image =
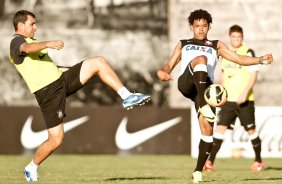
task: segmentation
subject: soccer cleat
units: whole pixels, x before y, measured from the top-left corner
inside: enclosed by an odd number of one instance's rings
[[[211,161],[207,160],[204,166],[204,170],[210,172],[214,171],[213,163]]]
[[[207,121],[211,122],[215,122],[216,120],[216,116],[214,112],[212,110],[210,105],[207,104],[205,105],[199,109],[200,112]]]
[[[198,171],[195,171],[192,175],[192,182],[194,183],[198,183],[202,181],[202,172]]]
[[[260,171],[264,168],[265,164],[263,162],[259,163],[260,162],[254,162],[251,166],[250,170],[251,172],[255,172],[256,173]]]
[[[24,173],[25,177],[28,182],[33,182],[38,181],[38,176],[37,171],[33,172],[28,171],[25,169],[24,168]]]
[[[134,106],[143,105],[149,101],[150,100],[150,96],[148,95],[143,94],[139,93],[134,93],[132,94],[127,98],[123,101],[123,107],[128,110],[132,109]]]

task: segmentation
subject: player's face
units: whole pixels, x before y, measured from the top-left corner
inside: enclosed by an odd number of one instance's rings
[[[208,20],[202,19],[197,19],[199,20],[194,20],[193,26],[192,24],[190,27],[194,34],[194,38],[199,39],[197,40],[202,40],[207,38],[207,34],[210,28],[210,26],[207,21]]]
[[[28,15],[28,17],[27,21],[23,24],[24,23],[20,23],[19,30],[20,34],[21,34],[26,37],[31,38],[33,38],[35,34],[37,28],[36,23],[36,19],[31,16]]]
[[[233,32],[229,35],[230,37],[230,43],[233,48],[239,48],[242,44],[243,40],[243,36],[242,33],[238,32]]]

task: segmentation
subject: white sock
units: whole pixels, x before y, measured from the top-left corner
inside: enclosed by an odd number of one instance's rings
[[[254,140],[255,139],[259,136],[257,132],[256,132],[251,135],[249,135],[250,140]]]
[[[31,171],[37,171],[38,165],[36,165],[33,161],[33,160],[26,166],[26,170]]]
[[[222,140],[224,139],[224,134],[218,133],[219,132],[214,132],[213,135],[214,138]]]
[[[201,135],[201,138],[204,142],[211,143],[213,142],[213,136],[209,136]]]
[[[125,87],[123,87],[119,89],[118,92],[118,93],[123,100],[124,100],[129,97],[132,93],[128,91],[129,90]]]

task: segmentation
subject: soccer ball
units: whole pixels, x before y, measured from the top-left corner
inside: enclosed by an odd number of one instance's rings
[[[213,84],[209,86],[208,86],[205,91],[204,93],[204,97],[207,103],[212,106],[214,107],[218,107],[223,105],[227,100],[227,93],[226,89],[222,86],[218,84]]]

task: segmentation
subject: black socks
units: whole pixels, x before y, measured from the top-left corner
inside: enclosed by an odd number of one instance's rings
[[[251,140],[252,145],[255,153],[255,161],[260,163],[262,162],[261,155],[261,141],[259,137],[254,138],[256,139]]]
[[[208,160],[212,162],[213,164],[215,159],[216,158],[216,154],[217,154],[223,142],[223,140],[221,139],[213,138],[213,146]]]
[[[201,107],[207,104],[207,103],[204,98],[204,92],[207,86],[207,72],[201,71],[196,71],[198,72],[194,72],[194,83],[196,87],[198,93],[199,103],[200,107]]]
[[[213,143],[211,142],[206,142],[201,139],[199,145],[199,151],[197,163],[195,171],[199,171],[202,172],[204,166],[206,161],[209,156],[210,152],[212,149]]]

